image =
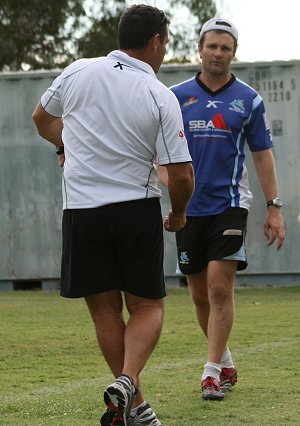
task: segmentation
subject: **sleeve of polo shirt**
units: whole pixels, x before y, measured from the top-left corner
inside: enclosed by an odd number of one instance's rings
[[[176,96],[168,89],[165,93],[164,99],[160,102],[160,124],[156,142],[156,147],[160,165],[170,164],[173,163],[188,162],[192,161],[190,156],[186,139],[184,133],[184,127],[180,107]]]
[[[249,147],[252,152],[256,152],[264,150],[272,147],[273,146],[271,133],[269,124],[267,119],[264,105],[263,100],[258,93],[257,96],[253,99],[251,115],[250,116],[248,122],[245,126],[245,132],[247,140]]]
[[[62,79],[61,75],[54,80],[52,84],[45,92],[42,96],[41,99],[41,104],[46,111],[47,112],[53,116],[58,117],[62,117],[63,111],[60,94],[61,82]]]

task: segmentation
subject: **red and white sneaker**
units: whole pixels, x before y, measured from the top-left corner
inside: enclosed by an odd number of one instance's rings
[[[233,387],[237,381],[237,370],[234,368],[222,368],[220,376],[220,387],[223,393],[224,392],[231,392]]]
[[[202,398],[205,400],[223,400],[224,396],[224,395],[220,387],[220,383],[214,378],[208,376],[201,382],[202,392]]]

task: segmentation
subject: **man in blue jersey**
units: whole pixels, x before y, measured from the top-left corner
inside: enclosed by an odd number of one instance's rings
[[[200,33],[199,52],[202,63],[201,71],[195,77],[172,88],[180,103],[186,134],[195,172],[195,191],[187,210],[187,222],[184,229],[176,233],[179,269],[186,276],[200,326],[208,339],[208,358],[202,376],[202,395],[205,400],[223,400],[225,391],[230,391],[237,380],[237,375],[227,343],[232,328],[234,313],[233,291],[236,271],[245,269],[247,265],[244,241],[248,211],[252,200],[252,195],[249,189],[245,160],[246,146],[250,149],[259,181],[267,203],[267,213],[264,225],[264,233],[270,246],[277,239],[277,250],[281,249],[285,234],[280,208],[282,204],[278,196],[277,182],[274,159],[271,151],[272,141],[265,114],[265,110],[262,98],[257,92],[230,73],[230,64],[234,57],[237,48],[238,32],[234,25],[226,20],[213,18],[204,24]]]

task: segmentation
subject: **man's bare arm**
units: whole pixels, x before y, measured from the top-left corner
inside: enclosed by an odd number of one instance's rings
[[[62,118],[53,116],[46,112],[42,106],[40,102],[39,102],[36,107],[32,115],[33,120],[40,136],[47,140],[56,146],[61,147],[63,146],[62,135],[63,126],[63,122]]]
[[[178,163],[165,165],[168,177],[167,181],[167,185],[171,203],[171,209],[164,222],[164,226],[167,231],[172,232],[178,231],[184,227],[186,220],[186,216],[185,214],[188,203],[194,191],[194,172],[191,162],[185,163]]]
[[[278,188],[274,158],[271,149],[261,151],[252,153],[256,173],[260,182],[260,185],[264,194],[266,201],[268,201],[278,197]],[[277,238],[277,250],[280,250],[283,244],[285,237],[285,229],[280,209],[274,206],[267,207],[267,213],[264,224],[264,233],[268,241],[268,245],[271,245]]]

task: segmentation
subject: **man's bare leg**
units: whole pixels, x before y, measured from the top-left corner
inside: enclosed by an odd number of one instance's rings
[[[122,312],[123,305],[121,292],[117,291],[109,292],[87,297],[86,300],[92,317],[95,324],[97,339],[101,350],[107,362],[115,377],[125,374],[132,378],[135,386],[140,389],[133,403],[133,407],[137,406],[144,401],[139,382],[139,375],[156,345],[161,334],[163,315],[163,299],[146,299],[127,294],[125,296],[126,303],[130,316],[126,326]]]

